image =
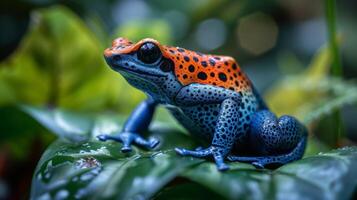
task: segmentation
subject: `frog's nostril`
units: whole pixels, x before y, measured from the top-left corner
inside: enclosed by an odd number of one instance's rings
[[[116,62],[116,61],[120,61],[121,60],[121,56],[119,55],[113,55],[112,58],[112,60]]]
[[[105,59],[108,64],[112,64],[119,61],[120,59],[121,61],[121,56],[119,55],[112,55],[108,56],[105,56]]]

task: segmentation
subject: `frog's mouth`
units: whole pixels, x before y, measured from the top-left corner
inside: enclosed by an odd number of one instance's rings
[[[144,78],[148,76],[155,77],[163,77],[167,75],[160,73],[160,71],[153,69],[155,68],[150,69],[149,67],[138,64],[135,60],[129,59],[122,59],[122,56],[105,56],[105,59],[108,65],[115,71],[122,73],[133,74],[131,75],[142,77]]]
[[[166,75],[160,74],[156,74],[145,71],[132,69],[131,68],[127,68],[123,67],[114,69],[115,68],[111,67],[116,71],[125,72],[133,74],[140,76],[141,75],[145,75],[159,77],[163,77]]]

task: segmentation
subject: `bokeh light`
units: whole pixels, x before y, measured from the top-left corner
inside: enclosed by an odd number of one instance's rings
[[[272,17],[268,15],[264,14],[260,12],[256,12],[240,19],[237,32],[239,42],[242,48],[252,54],[257,55],[263,54],[274,47],[276,43],[278,35],[278,27],[276,23]]]
[[[324,44],[327,39],[327,35],[325,33],[326,28],[327,28],[323,18],[316,18],[314,19],[307,20],[303,23],[300,23],[295,27],[294,32],[294,38],[296,38],[295,46],[298,51],[303,52],[309,55],[313,54],[315,52]]]
[[[213,50],[223,45],[226,39],[226,27],[222,20],[216,19],[207,19],[199,24],[195,33],[195,38],[199,47],[206,50]]]
[[[142,20],[146,19],[150,16],[151,10],[149,6],[145,1],[139,0],[126,0],[124,1],[118,1],[115,5],[113,9],[113,18],[117,24],[119,24],[134,20],[139,21],[137,20]]]
[[[188,18],[183,12],[176,10],[171,10],[169,11],[164,13],[163,16],[167,21],[171,27],[171,30],[172,28],[174,34],[171,35],[176,39],[180,39],[185,36],[186,33],[188,28],[189,23],[189,19]]]

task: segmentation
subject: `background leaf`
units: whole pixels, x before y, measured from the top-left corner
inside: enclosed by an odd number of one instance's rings
[[[0,85],[0,95],[5,97],[0,99],[0,105],[8,104],[23,103],[38,105],[43,105],[58,106],[75,110],[83,110],[90,111],[106,109],[112,109],[127,112],[137,104],[144,96],[142,93],[128,85],[121,76],[113,72],[107,67],[103,58],[103,51],[108,44],[102,45],[95,36],[84,24],[79,18],[66,8],[60,6],[56,6],[49,9],[44,9],[33,12],[31,16],[31,28],[23,40],[18,50],[7,60],[0,64]]]
[[[315,55],[310,64],[305,71],[299,73],[298,75],[285,77],[274,85],[266,92],[265,96],[270,108],[279,116],[285,114],[293,115],[303,121],[303,119],[306,113],[314,107],[313,103],[320,102],[328,93],[324,90],[319,88],[320,82],[328,77],[328,73],[331,61],[330,60],[330,53],[326,47],[324,47]]]

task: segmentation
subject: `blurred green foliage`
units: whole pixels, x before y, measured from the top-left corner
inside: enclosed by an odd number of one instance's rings
[[[152,133],[163,133],[163,152],[145,152],[138,150],[126,159],[120,154],[118,145],[113,143],[99,143],[93,140],[96,133],[109,132],[119,129],[124,117],[108,116],[101,113],[113,112],[127,115],[144,97],[143,93],[133,88],[119,75],[111,71],[106,65],[102,55],[103,51],[114,37],[123,36],[136,41],[148,36],[167,44],[173,43],[174,28],[164,20],[156,19],[148,19],[144,21],[123,23],[110,36],[103,28],[100,21],[93,18],[86,23],[66,7],[56,6],[34,11],[31,15],[30,27],[16,51],[7,59],[0,63],[0,134],[2,148],[10,152],[11,157],[25,159],[33,152],[27,151],[40,143],[44,147],[55,139],[48,132],[56,134],[60,139],[47,149],[40,162],[34,178],[33,198],[47,194],[54,196],[64,188],[77,192],[77,189],[100,189],[108,186],[110,195],[115,195],[120,191],[118,187],[127,188],[126,198],[139,193],[146,197],[155,195],[159,198],[172,195],[193,186],[200,188],[208,194],[232,198],[236,195],[256,192],[262,195],[267,195],[267,187],[272,181],[280,187],[273,196],[285,191],[282,182],[286,181],[299,188],[298,195],[311,191],[304,186],[298,175],[315,172],[311,163],[321,166],[315,170],[328,168],[338,175],[345,166],[349,171],[356,165],[351,161],[355,156],[355,149],[339,150],[331,154],[331,163],[325,160],[325,155],[307,158],[296,165],[289,165],[272,175],[270,171],[256,171],[250,165],[232,164],[234,171],[230,174],[220,174],[214,171],[212,163],[199,164],[202,160],[178,158],[169,149],[180,144],[191,148],[195,142],[183,134],[178,133],[179,127],[168,116],[167,112],[160,110],[157,114],[156,118],[166,122],[172,129],[166,129],[159,123]],[[348,104],[357,104],[357,87],[354,82],[330,77],[331,53],[327,47],[323,47],[316,54],[306,69],[302,69],[301,64],[293,55],[285,60],[288,65],[295,65],[294,75],[285,76],[276,82],[265,94],[265,98],[271,109],[279,115],[288,114],[296,116],[309,127],[311,135],[306,155],[310,156],[330,148],[337,142],[331,127],[337,123],[326,123],[333,112]],[[116,170],[116,178],[112,185],[103,184],[104,179],[95,177],[110,177],[107,173],[91,174],[92,168],[78,168],[73,164],[92,157],[104,163],[104,170]],[[313,193],[317,196],[326,191],[330,197],[343,193],[349,195],[355,183],[350,183],[344,173],[339,181],[348,186],[346,190],[329,191],[323,179],[315,185],[321,193]],[[226,4],[212,1],[196,11],[192,20],[196,23],[202,18],[213,15],[211,11]],[[155,175],[154,186],[148,181],[147,187],[139,188],[133,186],[133,179],[140,174],[147,178]],[[259,190],[245,187],[246,181],[239,182],[237,187],[231,182],[241,179],[260,186]],[[165,186],[177,177],[191,180],[182,184]],[[236,16],[233,12],[225,12],[221,15],[233,24]],[[88,174],[91,178],[86,181],[73,183],[72,178]],[[233,10],[242,5],[249,7],[247,2],[229,2]],[[309,184],[314,185],[314,181],[320,177],[306,177]],[[64,179],[66,183],[57,188],[51,186]],[[347,166],[338,158],[342,158],[353,164]],[[45,177],[52,166],[51,177]],[[103,154],[102,147],[110,149]],[[222,188],[222,185],[232,186],[231,188]],[[67,111],[57,110],[58,107]]]
[[[295,116],[306,124],[310,124],[324,116],[330,115],[333,111],[338,109],[347,104],[353,104],[357,102],[357,89],[355,81],[344,81],[339,78],[334,77],[330,77],[329,73],[331,64],[331,57],[329,49],[327,47],[323,47],[315,56],[307,69],[294,75],[289,75],[280,80],[267,91],[265,95],[270,108],[278,115],[289,114]]]
[[[144,38],[150,37],[151,38],[156,38],[160,39],[159,41],[164,44],[168,44],[171,43],[171,35],[172,35],[170,27],[165,21],[159,20],[151,20],[153,21],[149,21],[133,22],[127,23],[121,26],[115,31],[117,36],[129,38],[133,41],[138,41]]]
[[[303,120],[307,113],[314,107],[313,102],[319,102],[326,94],[325,90],[319,89],[317,88],[321,83],[323,79],[327,78],[329,74],[330,58],[331,57],[327,48],[323,48],[316,55],[310,64],[305,71],[288,76],[279,81],[269,89],[266,93],[266,98],[270,108],[279,115],[288,114],[296,116],[298,119]]]
[[[111,72],[105,64],[102,54],[105,45],[100,43],[93,33],[86,27],[80,19],[67,9],[63,7],[53,7],[34,12],[31,17],[31,28],[28,33],[24,38],[18,50],[7,60],[0,65],[0,80],[1,84],[0,99],[0,104],[4,105],[8,104],[21,103],[36,105],[58,106],[74,110],[96,111],[106,109],[113,109],[125,112],[129,112],[130,110],[143,96],[125,83],[123,78]]]

